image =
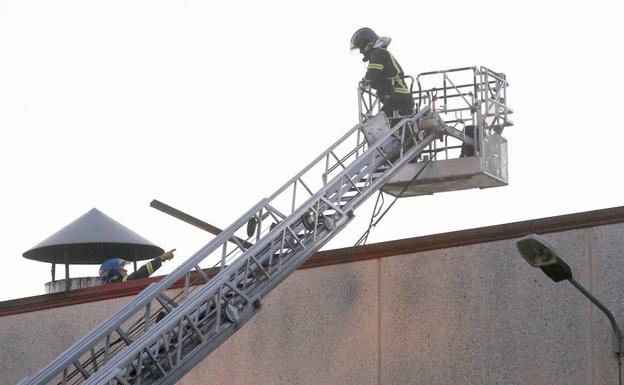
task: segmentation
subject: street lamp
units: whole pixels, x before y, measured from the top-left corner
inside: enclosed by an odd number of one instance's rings
[[[602,311],[606,314],[616,335],[617,341],[616,353],[619,359],[622,353],[622,335],[618,326],[612,313],[590,293],[578,282],[573,278],[572,271],[570,267],[556,252],[547,242],[544,238],[534,234],[532,234],[519,239],[516,244],[519,252],[526,261],[534,267],[538,267],[550,278],[555,282],[559,282],[563,280],[567,280],[571,283],[583,294]]]
[[[547,243],[545,239],[533,234],[520,239],[516,244],[520,253],[531,266],[540,268],[545,274],[555,282],[559,282],[563,280],[573,280],[571,269],[567,263],[559,257],[555,250]]]

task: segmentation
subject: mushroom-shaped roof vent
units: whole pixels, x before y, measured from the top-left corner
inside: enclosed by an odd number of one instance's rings
[[[61,264],[100,264],[108,258],[120,258],[130,261],[136,261],[150,259],[162,254],[164,250],[145,239],[95,208],[94,208],[23,254],[24,258],[45,262]]]

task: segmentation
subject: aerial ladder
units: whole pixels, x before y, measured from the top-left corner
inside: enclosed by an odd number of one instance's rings
[[[358,86],[359,122],[268,198],[262,199],[172,272],[156,283],[152,283],[116,314],[103,322],[37,373],[23,380],[20,384],[116,384],[131,385],[174,384],[250,319],[261,309],[264,297],[353,220],[357,208],[370,196],[381,189],[395,196],[412,196],[459,189],[503,185],[507,183],[506,142],[501,135],[504,128],[512,124],[508,116],[512,111],[506,106],[506,77],[483,67],[468,67],[451,70],[423,73],[414,78],[407,76],[418,108],[414,114],[387,119],[381,111],[376,95],[365,82]],[[472,166],[457,163],[434,169],[436,164],[470,159]],[[462,169],[454,175],[447,169],[453,165]],[[216,261],[213,267],[205,269],[200,265]]]

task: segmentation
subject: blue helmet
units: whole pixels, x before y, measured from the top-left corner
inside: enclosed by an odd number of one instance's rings
[[[128,262],[122,259],[118,258],[110,258],[103,262],[99,270],[99,275],[104,283],[109,283],[116,277],[123,277],[121,270]]]

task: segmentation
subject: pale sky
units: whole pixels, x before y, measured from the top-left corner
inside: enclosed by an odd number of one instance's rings
[[[365,25],[393,39],[390,48],[408,74],[467,66],[485,66],[508,75],[508,102],[515,125],[503,132],[509,143],[509,187],[455,192],[399,200],[369,237],[369,243],[624,205],[620,143],[624,143],[624,127],[620,116],[624,61],[621,54],[622,10],[617,2],[583,2],[419,1],[270,2],[264,1],[211,2],[205,1],[0,1],[0,236],[4,277],[0,282],[0,300],[43,294],[51,265],[24,259],[21,254],[94,207],[165,249],[177,248],[176,256],[159,273],[170,271],[214,237],[149,207],[151,199],[158,199],[223,229],[260,199],[271,194],[357,122],[356,86],[366,69],[359,54],[349,52],[349,40],[354,30]],[[367,227],[375,197],[356,211],[357,219],[323,249],[352,246]],[[96,276],[98,266],[72,267],[71,276]]]

